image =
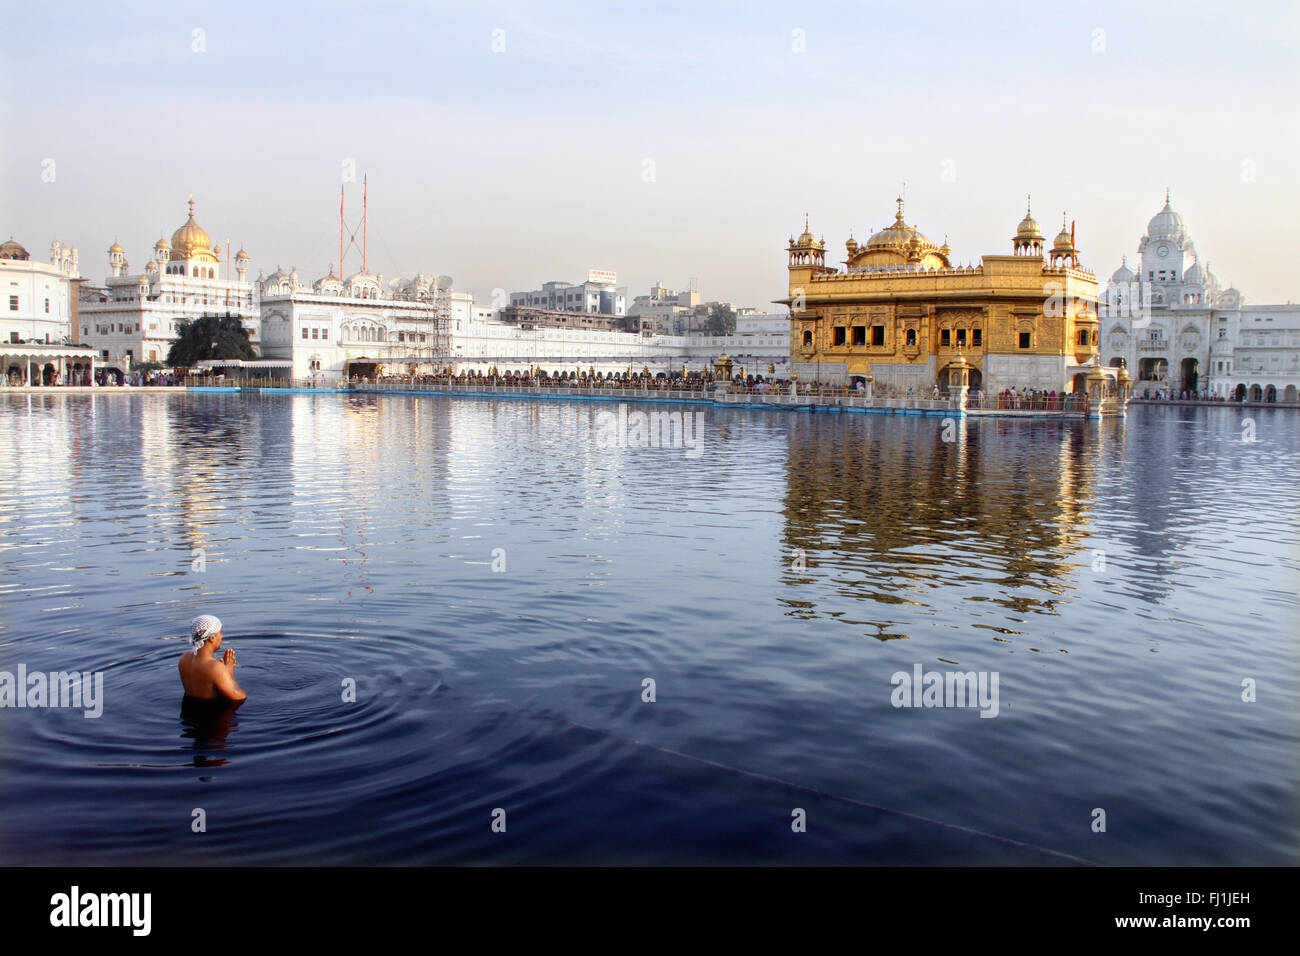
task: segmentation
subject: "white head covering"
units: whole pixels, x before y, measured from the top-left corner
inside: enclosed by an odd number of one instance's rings
[[[222,622],[216,616],[204,614],[194,617],[191,622],[191,633],[192,653],[196,655],[205,642],[219,633],[222,629]]]

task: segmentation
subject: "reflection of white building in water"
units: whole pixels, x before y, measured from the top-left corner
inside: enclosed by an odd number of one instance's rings
[[[259,348],[258,313],[252,285],[245,279],[250,256],[242,249],[234,256],[235,280],[222,276],[221,249],[195,221],[193,198],[189,200],[189,218],[173,233],[170,243],[161,236],[153,246],[153,256],[142,273],[132,275],[123,247],[115,241],[108,251],[111,274],[100,288],[82,287],[80,311],[81,340],[98,348],[104,361],[128,364],[146,362],[165,363],[179,324],[205,315],[229,313],[240,317],[255,349]]]
[[[1099,297],[1103,355],[1108,366],[1123,361],[1132,372],[1134,395],[1184,391],[1264,401],[1295,401],[1300,379],[1300,307],[1290,305],[1246,307],[1240,291],[1222,285],[1206,263],[1202,264],[1183,218],[1173,210],[1167,194],[1165,205],[1151,220],[1139,244],[1137,270],[1129,268],[1126,258]]]

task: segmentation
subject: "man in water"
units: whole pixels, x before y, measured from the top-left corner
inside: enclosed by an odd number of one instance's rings
[[[223,638],[221,621],[213,615],[199,615],[191,621],[191,650],[183,654],[178,664],[181,680],[187,695],[200,700],[244,701],[248,695],[233,678],[236,660],[233,650],[228,648],[220,660],[214,659],[214,653],[220,646]]]

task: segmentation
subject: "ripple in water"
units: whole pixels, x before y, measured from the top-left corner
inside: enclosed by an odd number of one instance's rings
[[[1136,408],[1126,425],[968,420],[957,443],[942,442],[937,420],[707,409],[704,455],[689,460],[670,449],[598,449],[582,439],[594,408],[582,403],[321,396],[3,395],[0,408],[0,669],[102,671],[104,716],[54,709],[0,710],[0,860],[53,863],[788,862],[1297,863],[1296,568],[1295,421],[1261,410],[1257,445],[1242,444],[1233,411]],[[219,614],[250,697],[240,708],[183,710],[176,666],[189,616]],[[922,667],[999,672],[1002,710],[995,721],[963,709],[909,710],[890,706],[891,674]],[[1101,845],[1087,826],[1097,805],[1115,821]],[[795,806],[817,823],[795,839],[789,824]],[[1243,675],[1259,682],[1257,702],[1241,701]],[[506,810],[507,833],[491,832],[494,809]]]

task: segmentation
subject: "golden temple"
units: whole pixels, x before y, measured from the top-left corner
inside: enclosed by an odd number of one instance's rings
[[[983,255],[979,266],[953,266],[947,241],[938,246],[905,220],[902,198],[893,223],[860,245],[850,235],[842,270],[825,263],[826,244],[808,228],[788,245],[789,298],[779,301],[790,308],[792,357],[798,369],[822,379],[872,382],[891,390],[947,391],[950,364],[961,355],[970,366],[970,389],[993,393],[1007,388],[1070,391],[1079,386],[1098,353],[1097,284],[1095,275],[1081,267],[1072,228],[1064,224],[1047,253],[1039,226],[1028,209],[1015,233],[1011,255]]]

